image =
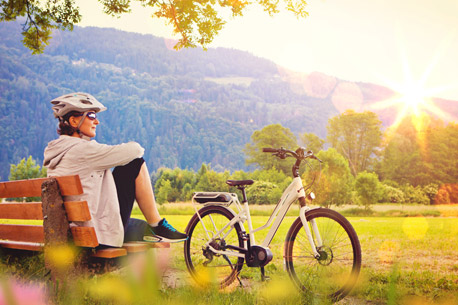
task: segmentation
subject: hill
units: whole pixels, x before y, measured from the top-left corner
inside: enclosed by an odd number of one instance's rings
[[[0,179],[7,179],[10,165],[29,155],[41,162],[43,150],[49,140],[56,138],[56,121],[52,114],[49,101],[53,98],[69,92],[80,91],[91,93],[109,108],[100,115],[101,124],[98,128],[97,140],[102,143],[115,144],[133,140],[145,147],[145,157],[152,171],[162,166],[198,169],[203,162],[210,163],[215,170],[229,170],[246,169],[243,148],[253,132],[269,124],[278,123],[291,129],[297,136],[305,132],[313,132],[324,139],[328,119],[333,116],[352,99],[352,88],[347,82],[319,73],[303,76],[283,69],[270,61],[239,50],[220,48],[204,51],[198,48],[174,51],[166,40],[154,36],[123,32],[115,29],[87,28],[76,27],[73,32],[56,32],[44,54],[33,55],[21,45],[20,22],[1,22],[0,27],[0,130]],[[363,92],[363,103],[377,101],[393,94],[390,90],[375,85],[358,83],[354,85]]]

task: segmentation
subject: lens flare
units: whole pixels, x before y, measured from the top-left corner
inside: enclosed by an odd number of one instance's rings
[[[450,86],[442,86],[434,88],[427,88],[427,82],[434,68],[449,44],[453,39],[454,34],[452,31],[442,42],[437,48],[430,61],[421,75],[413,75],[401,43],[401,63],[404,79],[403,83],[397,83],[382,77],[381,80],[385,85],[396,92],[391,98],[371,104],[368,108],[376,112],[383,112],[388,114],[392,121],[391,126],[388,128],[386,141],[390,141],[391,137],[396,134],[401,123],[408,118],[415,129],[418,144],[420,148],[423,158],[428,158],[428,150],[427,135],[429,130],[434,127],[433,124],[437,124],[439,120],[446,123],[456,121],[456,118],[446,110],[444,105],[457,102],[442,100],[434,97],[447,90],[457,88],[457,83]],[[433,117],[438,119],[432,119]]]
[[[429,225],[425,217],[414,217],[410,218],[406,218],[403,223],[402,226],[403,231],[407,237],[411,240],[420,240],[424,238],[429,228]]]

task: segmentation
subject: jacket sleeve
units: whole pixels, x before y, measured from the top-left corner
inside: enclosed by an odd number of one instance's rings
[[[103,170],[118,166],[125,165],[134,159],[142,157],[145,149],[135,142],[130,142],[117,145],[111,145],[101,144],[95,141],[89,141],[85,146],[83,151],[79,152],[84,155],[84,160],[89,163],[92,168],[96,170]]]

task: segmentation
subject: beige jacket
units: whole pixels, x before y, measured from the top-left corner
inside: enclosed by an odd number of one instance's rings
[[[117,166],[124,165],[135,159],[143,156],[144,149],[137,142],[131,142],[118,145],[111,145],[99,144],[94,140],[90,141],[70,136],[62,135],[57,139],[49,142],[44,152],[44,164],[47,168],[48,176],[57,176],[78,174],[82,183],[84,194],[79,196],[70,196],[65,200],[84,200],[88,202],[92,218],[91,221],[74,223],[79,226],[94,226],[99,243],[117,247],[122,246],[124,234],[120,213],[118,199],[114,179],[110,168]]]

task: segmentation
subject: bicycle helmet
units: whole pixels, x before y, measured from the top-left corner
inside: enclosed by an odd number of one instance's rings
[[[64,95],[54,99],[50,102],[53,104],[52,109],[56,118],[61,118],[71,111],[85,112],[89,111],[100,112],[105,111],[107,108],[94,97],[90,94],[79,92]]]

